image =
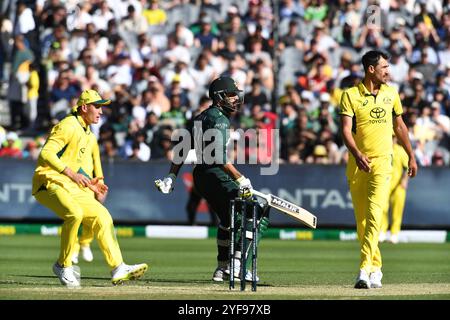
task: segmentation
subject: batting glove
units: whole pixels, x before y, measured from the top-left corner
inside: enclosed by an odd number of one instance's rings
[[[252,197],[252,188],[253,190],[251,183],[249,179],[243,176],[242,176],[236,180],[239,186],[238,196],[244,199],[246,199]]]
[[[261,234],[266,233],[264,232],[268,229],[269,223],[269,219],[266,217],[262,217],[264,218],[260,219],[259,228]]]
[[[165,194],[169,194],[173,189],[174,187],[173,185],[176,178],[175,174],[169,174],[169,176],[164,178],[162,181],[161,179],[155,180],[155,185],[159,191]]]

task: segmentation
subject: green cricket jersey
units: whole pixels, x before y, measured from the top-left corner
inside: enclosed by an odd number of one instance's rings
[[[227,163],[227,155],[226,151],[229,138],[230,121],[223,111],[213,105],[194,118],[193,128],[191,128],[192,137],[198,141],[194,144],[198,155],[200,154],[197,149],[197,147],[201,146],[202,156],[202,163],[197,166],[207,169],[208,168],[221,166]],[[199,135],[200,131],[200,124],[201,126],[201,136]]]
[[[198,139],[194,146],[201,146],[201,150],[196,150],[197,158],[202,150],[202,161],[197,160],[197,164],[194,170],[194,182],[197,189],[203,197],[207,198],[209,203],[221,202],[224,194],[230,192],[234,195],[237,191],[237,183],[226,173],[222,170],[222,166],[227,163],[227,144],[230,138],[229,136],[230,122],[226,114],[221,110],[213,105],[194,118],[193,128],[191,130],[193,139]],[[211,162],[211,151],[213,149],[220,151],[213,164]],[[200,124],[203,137],[201,142],[199,132]]]

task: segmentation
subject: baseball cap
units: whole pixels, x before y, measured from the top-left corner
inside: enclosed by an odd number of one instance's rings
[[[325,92],[321,94],[320,97],[320,101],[323,102],[330,102],[331,98],[330,94],[326,92]]]
[[[413,76],[413,79],[422,80],[423,80],[424,77],[422,73],[418,72],[415,72]]]
[[[431,108],[434,109],[440,109],[441,107],[440,103],[437,101],[435,101],[431,103]]]
[[[203,24],[210,24],[212,23],[212,19],[208,16],[204,16],[204,18],[203,16],[200,22]]]
[[[84,90],[81,94],[77,102],[77,106],[80,106],[84,104],[106,105],[110,104],[112,100],[106,99],[102,99],[102,98],[98,92],[94,90]]]
[[[232,5],[228,8],[227,12],[230,14],[238,14],[239,12],[238,8],[236,6]]]
[[[397,17],[395,20],[395,24],[398,26],[405,26],[406,24],[406,23],[405,19],[401,17]]]
[[[8,132],[6,136],[6,140],[11,140],[15,141],[18,140],[18,134],[16,132],[10,131],[12,132]]]
[[[314,100],[314,96],[313,92],[305,90],[301,92],[301,98],[304,100],[312,101]]]
[[[317,29],[323,29],[325,28],[325,24],[321,21],[318,21],[314,23],[314,28]]]

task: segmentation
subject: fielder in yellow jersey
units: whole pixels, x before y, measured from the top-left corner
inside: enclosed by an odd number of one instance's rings
[[[398,243],[398,233],[400,232],[406,198],[408,179],[407,171],[408,165],[408,156],[403,148],[397,142],[394,136],[393,153],[393,167],[390,190],[390,195],[383,212],[379,241],[382,242],[386,239],[386,235],[389,225],[389,211],[391,211],[390,242],[394,243]]]
[[[108,189],[102,182],[101,176],[92,177],[87,173],[101,174],[99,162],[94,165],[93,153],[98,153],[98,145],[96,139],[90,129],[89,125],[98,122],[102,113],[102,106],[109,104],[111,100],[103,100],[95,90],[87,90],[82,92],[75,107],[70,114],[59,123],[53,127],[49,136],[41,151],[33,178],[32,193],[38,202],[55,212],[63,221],[61,236],[61,245],[59,257],[52,268],[62,284],[71,287],[80,287],[79,274],[73,269],[71,259],[76,245],[78,229],[81,223],[92,230],[98,241],[100,247],[111,270],[113,284],[118,284],[124,281],[140,278],[148,268],[147,264],[127,265],[123,261],[119,245],[115,236],[112,218],[107,209],[100,203],[106,196]]]
[[[400,143],[405,149],[409,157],[408,164],[408,174],[412,177],[416,176],[417,166],[414,155],[408,136],[408,130],[401,117],[402,111],[401,101],[396,90],[386,84],[389,77],[389,71],[388,56],[380,51],[368,51],[362,58],[362,62],[365,72],[364,78],[359,84],[344,91],[340,101],[341,127],[343,139],[349,151],[349,160],[347,166],[346,173],[353,204],[360,248],[360,270],[354,288],[380,288],[382,276],[382,261],[378,243],[383,210],[389,196],[393,152],[392,141],[392,128]]]

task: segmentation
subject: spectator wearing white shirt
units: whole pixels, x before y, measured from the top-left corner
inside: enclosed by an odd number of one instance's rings
[[[36,26],[32,11],[31,9],[27,7],[25,2],[20,1],[18,4],[17,26],[18,30],[17,31],[21,34],[25,35],[29,32],[34,30]]]
[[[108,83],[99,76],[99,72],[95,66],[91,65],[87,65],[85,68],[85,75],[83,76],[78,76],[79,82],[80,80],[81,87],[83,91],[86,90],[91,89],[95,86],[97,87],[96,91],[101,92],[102,96],[107,92],[111,91],[111,87]]]
[[[147,59],[151,59],[153,49],[148,40],[147,36],[145,33],[138,35],[137,40],[138,40],[138,44],[136,48],[131,49],[130,55],[133,68],[137,69],[143,67],[144,67],[144,60]]]
[[[195,81],[191,75],[188,71],[186,62],[182,60],[178,60],[175,64],[174,70],[170,69],[165,73],[164,78],[164,85],[169,87],[174,80],[179,82],[181,88],[186,90],[191,91],[195,89]]]
[[[450,37],[447,37],[445,43],[445,48],[442,49],[438,51],[438,58],[441,65],[449,64],[450,62]],[[450,23],[450,19],[449,17],[449,21]]]
[[[317,22],[314,28],[313,40],[314,39],[315,39],[317,44],[317,48],[318,52],[326,54],[330,51],[338,46],[338,43],[329,35],[327,33],[325,25],[323,22]]]
[[[438,58],[438,56],[435,50],[430,46],[426,43],[422,44],[424,45],[419,46],[415,49],[413,50],[412,55],[410,59],[411,64],[419,63],[421,59],[423,51],[424,52],[425,52],[427,56],[428,60],[428,63],[433,64],[437,64],[439,63]]]
[[[162,113],[170,110],[170,102],[164,92],[164,88],[160,82],[152,80],[153,81],[149,81],[149,86],[148,90],[144,91],[142,95],[143,96],[142,100],[142,104],[146,109],[148,113],[153,112],[159,117]]]
[[[67,24],[68,30],[71,31],[75,29],[79,29],[84,30],[88,24],[93,22],[93,18],[91,14],[89,13],[92,7],[92,5],[88,2],[90,1],[84,1],[77,6],[73,13],[72,13],[68,15]]]
[[[194,67],[189,68],[189,72],[193,79],[195,83],[195,87],[199,90],[203,90],[203,89],[207,88],[210,83],[216,76],[215,72],[212,66],[209,65],[207,57],[203,54],[200,54],[198,57]]]
[[[204,48],[202,52],[202,54],[204,54],[208,60],[208,64],[212,66],[216,74],[219,75],[223,73],[227,68],[228,66],[228,62],[215,55],[210,48]]]
[[[127,15],[123,17],[119,25],[119,29],[126,32],[133,33],[137,35],[145,34],[148,29],[148,24],[146,19],[141,14],[137,13],[135,7],[130,4],[127,9]]]
[[[146,133],[142,130],[138,130],[135,134],[131,139],[127,141],[124,147],[125,156],[131,160],[135,160],[145,162],[149,161],[151,156],[151,150],[149,146],[145,143],[146,137]]]
[[[106,65],[108,57],[107,56],[109,44],[109,40],[105,37],[100,35],[100,33],[93,33],[88,35],[86,46],[88,48],[92,51],[93,58],[95,62],[100,64],[102,65]]]
[[[238,67],[238,63],[237,63],[236,59],[234,59],[229,61],[229,67],[227,71],[226,70],[224,74],[234,79],[236,83],[238,88],[241,90],[245,90],[245,89],[247,82],[247,73]]]
[[[267,52],[262,50],[263,46],[261,39],[253,38],[251,38],[250,43],[250,52],[245,55],[246,60],[251,64],[256,64],[257,60],[262,60],[264,63],[264,65],[271,69],[272,65],[272,60],[270,54]]]
[[[128,53],[122,53],[117,56],[115,63],[110,65],[107,69],[107,74],[108,80],[113,86],[118,85],[123,85],[130,86],[132,83],[132,71],[130,59]]]
[[[431,164],[432,153],[426,148],[426,140],[420,139],[417,142],[416,147],[414,152],[416,160],[418,165],[423,166],[430,166]]]
[[[15,27],[14,31],[16,35],[22,34],[25,38],[27,43],[27,47],[32,50],[37,57],[41,49],[37,35],[37,30],[32,10],[28,8],[24,1],[19,1],[17,9],[17,18]]]
[[[440,103],[435,101],[431,103],[431,120],[434,124],[434,129],[436,133],[436,138],[440,140],[447,139],[450,135],[450,118],[446,115],[441,113],[441,107]]]
[[[182,22],[177,22],[175,25],[175,29],[173,33],[173,35],[177,40],[178,43],[183,46],[189,48],[193,46],[194,44],[194,36],[193,32],[184,26]]]
[[[191,55],[188,49],[180,44],[178,41],[178,39],[173,36],[169,36],[171,37],[168,37],[168,47],[166,51],[164,52],[163,57],[165,59],[165,63],[173,65],[178,61],[184,61],[188,65],[191,59]]]
[[[114,17],[113,13],[109,7],[107,2],[103,0],[100,4],[99,9],[96,10],[93,15],[93,22],[95,25],[97,30],[107,30],[107,28],[109,20],[114,19]]]
[[[132,111],[132,116],[135,121],[136,121],[138,126],[142,129],[144,126],[145,125],[147,112],[145,108],[140,105],[137,105],[137,104],[133,106]]]
[[[401,49],[393,49],[391,58],[390,63],[390,72],[391,80],[398,86],[404,82],[408,79],[409,64],[406,61],[404,56],[400,50]]]
[[[108,6],[112,11],[116,20],[120,20],[126,17],[128,13],[128,9],[131,4],[135,9],[136,13],[136,14],[140,16],[142,11],[142,6],[141,1],[137,0],[105,0],[108,4]]]

